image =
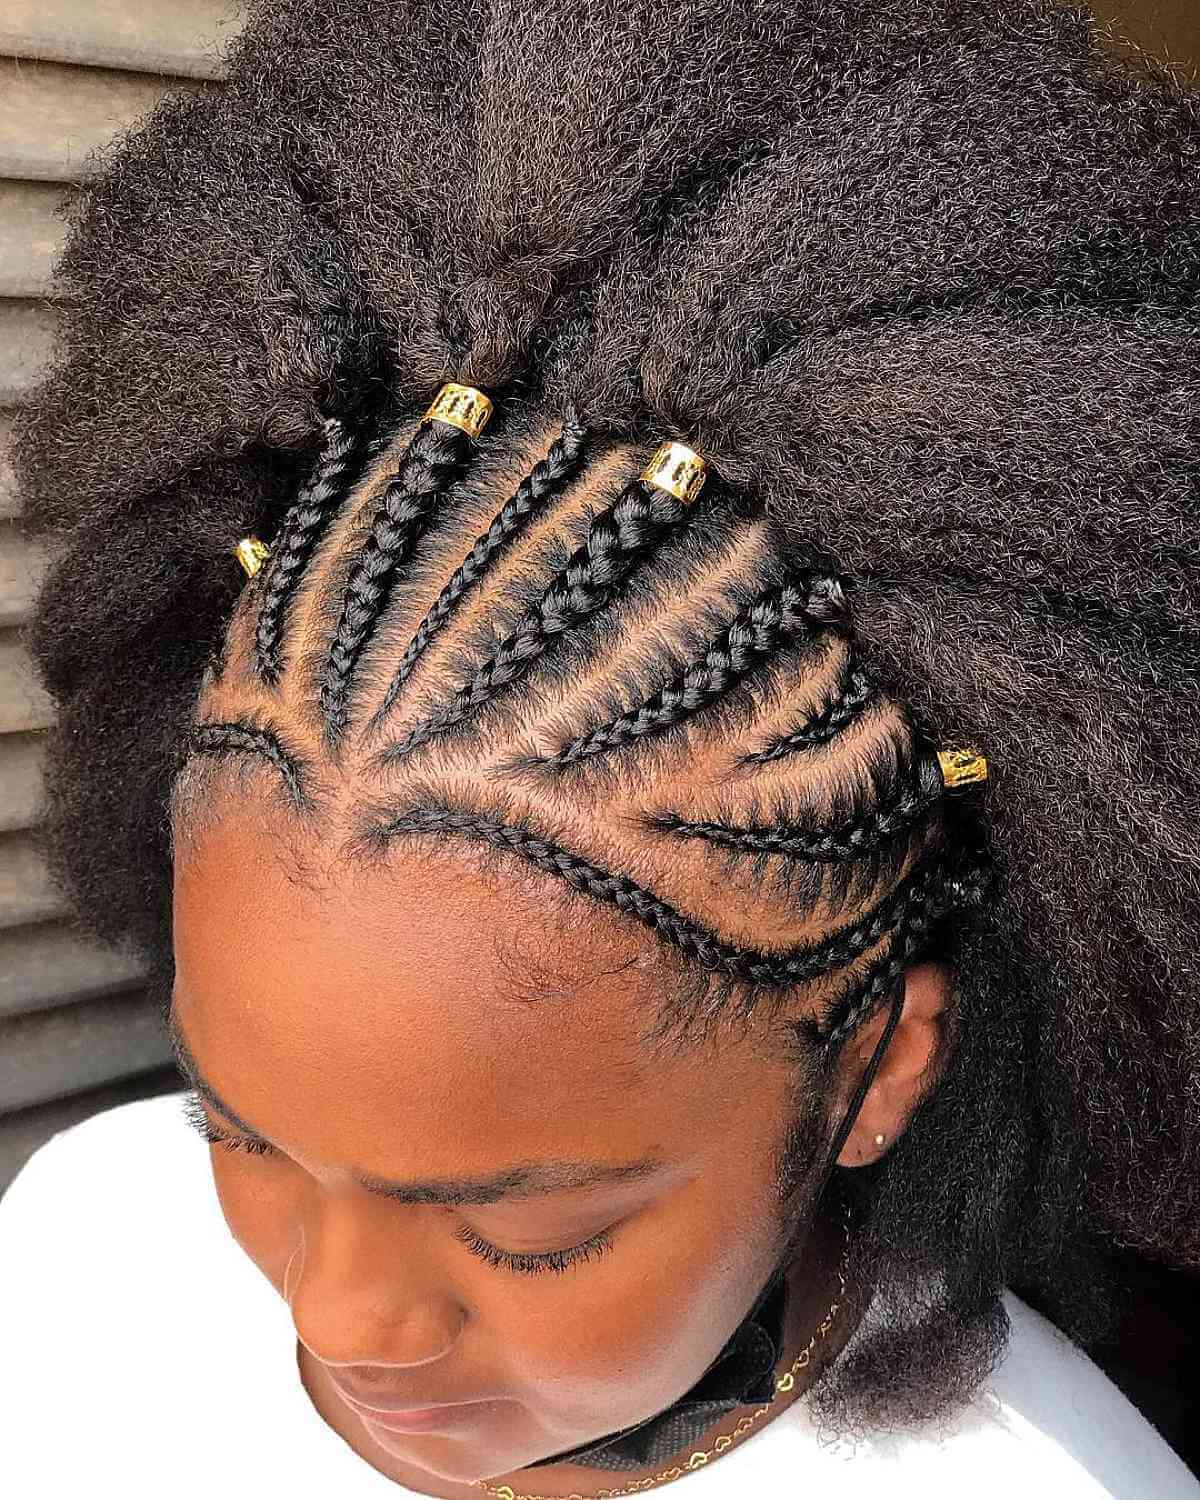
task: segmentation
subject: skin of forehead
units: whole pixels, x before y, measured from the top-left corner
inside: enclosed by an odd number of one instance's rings
[[[795,1068],[771,1057],[755,1028],[714,1034],[666,1068],[637,1044],[638,1018],[658,1002],[662,977],[652,938],[579,897],[570,902],[538,900],[537,889],[510,887],[446,854],[407,853],[383,866],[339,870],[318,886],[295,884],[274,854],[268,827],[256,819],[222,818],[176,863],[176,1010],[205,1076],[242,1115],[286,1150],[294,1144],[321,1164],[388,1178],[475,1176],[515,1163],[549,1157],[617,1161],[676,1155],[736,1128],[746,1100],[786,1099]],[[385,1130],[389,1117],[403,1124],[402,1139]]]

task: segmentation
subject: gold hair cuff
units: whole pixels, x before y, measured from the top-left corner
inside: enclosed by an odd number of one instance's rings
[[[937,751],[937,755],[945,788],[953,790],[985,782],[988,778],[988,764],[986,758],[977,750],[967,747]]]
[[[238,560],[248,577],[253,578],[271,555],[270,548],[256,537],[244,537],[238,541],[234,550]]]
[[[474,438],[482,433],[493,412],[493,403],[484,393],[476,388],[448,381],[443,385],[426,411],[423,420],[439,420],[456,426]]]
[[[684,504],[692,504],[697,498],[707,476],[707,465],[700,455],[680,442],[667,441],[658,448],[640,475],[641,480],[670,494]]]

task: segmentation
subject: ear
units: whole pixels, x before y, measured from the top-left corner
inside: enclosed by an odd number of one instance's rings
[[[918,1104],[938,1079],[947,1053],[946,1019],[952,991],[952,976],[947,966],[930,962],[915,965],[907,971],[901,1017],[837,1161],[841,1167],[860,1167],[877,1161],[902,1134]],[[892,1014],[890,1005],[879,1011],[846,1042],[838,1063],[839,1114],[847,1108]]]

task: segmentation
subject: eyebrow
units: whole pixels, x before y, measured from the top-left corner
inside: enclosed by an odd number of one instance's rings
[[[351,1173],[353,1180],[367,1191],[378,1196],[410,1204],[479,1205],[514,1199],[544,1197],[595,1186],[639,1181],[658,1173],[665,1164],[662,1160],[648,1159],[626,1163],[607,1163],[566,1159],[514,1165],[484,1177],[394,1181],[362,1173]],[[271,1142],[240,1117],[203,1077],[183,1033],[172,1001],[168,1016],[168,1035],[178,1066],[198,1093],[250,1141],[270,1146]]]

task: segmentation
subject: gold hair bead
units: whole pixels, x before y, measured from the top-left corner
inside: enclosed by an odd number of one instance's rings
[[[665,491],[684,504],[691,504],[696,500],[707,476],[707,465],[697,452],[678,442],[668,441],[659,446],[640,476],[642,481]]]
[[[459,428],[475,439],[482,433],[493,412],[493,403],[480,389],[453,382],[447,382],[442,386],[426,411],[423,420],[436,420],[445,422]]]
[[[253,578],[271,555],[270,548],[256,537],[248,536],[239,540],[235,548],[235,555],[248,577]]]
[[[937,756],[941,770],[944,785],[949,791],[986,782],[988,778],[988,761],[978,750],[970,747],[962,747],[938,751]]]

